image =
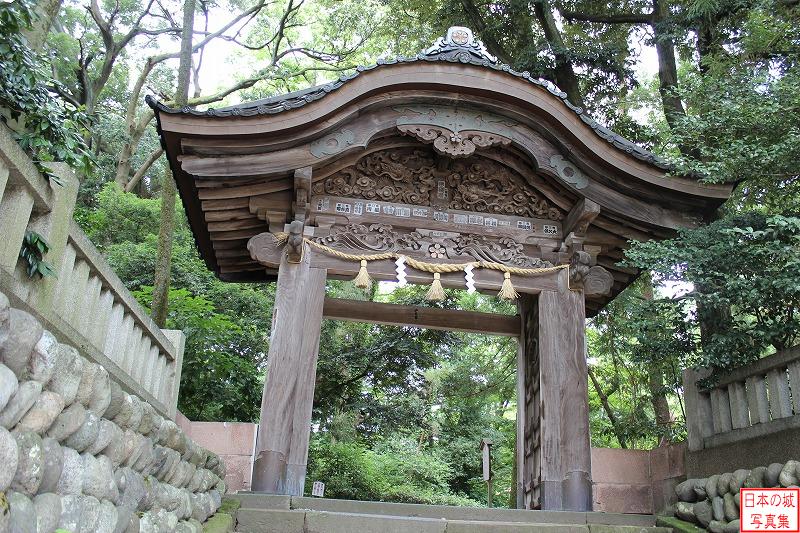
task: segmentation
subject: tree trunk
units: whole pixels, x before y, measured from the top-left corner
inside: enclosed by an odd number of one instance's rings
[[[40,51],[46,40],[48,34],[60,10],[62,4],[62,0],[39,0],[35,5],[34,10],[36,17],[32,22],[30,30],[23,32],[31,49],[36,52]]]
[[[172,243],[175,226],[175,211],[176,185],[168,166],[162,184],[161,207],[161,218],[151,314],[157,325],[161,328],[165,327],[168,310],[168,300],[170,280]],[[178,77],[178,85],[175,99],[176,107],[181,107],[187,104],[191,69],[193,24],[194,20],[195,0],[188,0],[184,2],[183,27]]]
[[[559,88],[566,93],[569,101],[576,106],[584,107],[579,83],[571,62],[566,52],[567,48],[553,17],[552,9],[548,0],[535,0],[534,6],[535,13],[555,58],[554,77]]]
[[[661,446],[668,444],[671,440],[667,432],[673,421],[666,394],[662,369],[659,365],[653,362],[649,365],[648,372],[648,387],[657,427],[663,431],[659,444]],[[653,287],[651,274],[648,271],[642,274],[642,296],[644,300],[653,301]]]
[[[670,128],[674,129],[678,120],[686,115],[682,100],[674,93],[678,83],[674,41],[672,37],[672,23],[670,19],[669,3],[665,0],[653,0],[653,6],[652,25],[659,66],[659,90],[661,97],[664,114]]]
[[[621,448],[627,449],[628,447],[625,437],[619,426],[619,421],[609,403],[609,396],[618,390],[618,385],[615,385],[609,392],[604,392],[591,367],[588,367],[588,374],[593,386],[597,393],[601,401],[603,408],[607,415],[612,426],[612,430]]]

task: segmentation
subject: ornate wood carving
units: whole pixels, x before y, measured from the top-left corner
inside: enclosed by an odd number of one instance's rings
[[[576,251],[573,255],[570,264],[570,286],[574,288],[582,288],[586,297],[607,296],[611,293],[614,281],[612,274],[601,266],[592,266],[593,259],[589,253],[585,251]]]
[[[447,169],[438,169],[433,155],[423,150],[391,149],[370,154],[362,158],[354,166],[338,172],[313,186],[313,193],[317,194],[401,202],[410,204],[479,212],[556,220],[561,220],[564,216],[537,191],[525,183],[523,178],[510,169],[494,161],[476,155],[455,161]]]
[[[500,144],[509,145],[514,134],[512,127],[518,123],[491,113],[443,106],[404,106],[393,109],[406,113],[397,119],[397,127],[400,132],[413,136],[424,143],[432,143],[435,150],[439,153],[454,157],[466,157],[474,153],[477,147],[487,147]]]
[[[377,252],[391,251],[430,258],[460,261],[480,260],[500,263],[523,268],[535,268],[553,266],[550,262],[526,254],[523,245],[508,237],[492,237],[472,235],[464,235],[452,232],[438,232],[422,230],[405,232],[399,231],[387,224],[350,224],[346,226],[334,226],[328,236],[314,238],[315,242],[331,247],[356,251]]]

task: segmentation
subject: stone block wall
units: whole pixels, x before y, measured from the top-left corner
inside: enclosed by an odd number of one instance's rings
[[[224,460],[191,440],[177,424],[157,413],[152,406],[135,395],[124,392],[103,367],[85,359],[74,347],[60,343],[30,313],[10,307],[8,298],[0,292],[0,532],[39,533],[51,532],[59,528],[75,533],[202,532],[201,524],[219,508],[226,486]]]
[[[800,461],[790,460],[784,463],[773,463],[767,466],[761,466],[751,469],[741,469],[719,475],[715,474],[705,478],[691,478],[678,485],[675,490],[678,501],[674,508],[676,517],[695,524],[712,532],[721,533],[737,533],[740,529],[740,491],[741,487],[750,488],[793,487],[800,485]]]

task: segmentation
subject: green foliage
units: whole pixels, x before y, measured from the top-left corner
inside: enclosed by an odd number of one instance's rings
[[[325,496],[334,498],[442,505],[457,505],[480,506],[478,501],[450,493],[446,483],[453,473],[451,468],[441,451],[422,447],[413,440],[395,435],[371,449],[358,442],[338,442],[317,433],[311,441],[307,482],[309,492],[313,481],[325,481]]]
[[[796,311],[800,303],[800,218],[750,213],[721,220],[700,229],[682,231],[677,239],[636,244],[628,253],[630,265],[654,270],[663,280],[691,283],[696,289],[683,298],[672,300],[671,305],[682,305],[681,300],[688,299],[705,312],[718,309],[712,335],[705,339],[695,364],[721,369],[728,369],[748,363],[766,353],[792,347],[800,337],[800,319]],[[701,313],[683,311],[683,317],[691,331],[699,333],[701,326]]]
[[[41,278],[56,275],[52,267],[44,258],[50,247],[44,238],[38,233],[31,231],[27,231],[24,237],[19,256],[27,263],[26,272],[30,278]]]
[[[187,289],[170,289],[167,328],[182,330],[186,336],[179,400],[179,409],[192,420],[252,421],[257,418],[263,384],[259,377],[260,371],[258,364],[262,347],[257,344],[261,336],[252,328],[244,327],[228,315],[216,312],[214,303],[201,296],[192,296]],[[145,308],[152,300],[152,286],[143,286],[141,290],[132,293]]]
[[[22,32],[30,27],[34,17],[33,4],[30,0],[17,0],[0,3],[0,91],[0,119],[5,122],[14,121],[12,129],[21,147],[34,157],[40,170],[58,184],[58,179],[50,174],[43,162],[62,161],[87,174],[92,166],[92,158],[84,142],[86,118],[78,109],[71,108],[51,93],[50,88],[58,84],[52,77],[47,60],[31,51]]]

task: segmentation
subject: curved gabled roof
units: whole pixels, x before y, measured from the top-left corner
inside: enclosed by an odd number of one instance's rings
[[[378,60],[376,64],[369,66],[359,66],[351,74],[343,74],[336,80],[320,85],[272,97],[230,106],[200,110],[191,107],[171,108],[147,95],[146,102],[155,110],[170,114],[186,114],[201,117],[246,117],[262,115],[272,115],[296,109],[321,99],[341,88],[364,72],[380,69],[393,65],[420,62],[444,62],[466,64],[492,69],[529,82],[545,89],[573,112],[600,137],[616,148],[636,158],[667,171],[672,167],[667,161],[600,124],[587,113],[582,107],[576,106],[569,101],[566,94],[549,81],[532,77],[528,71],[520,72],[501,62],[489,54],[480,42],[472,37],[471,31],[465,28],[451,28],[447,37],[440,38],[433,46],[413,57],[397,57],[392,59]],[[454,43],[450,35],[454,29],[469,32],[469,39],[463,44]]]

